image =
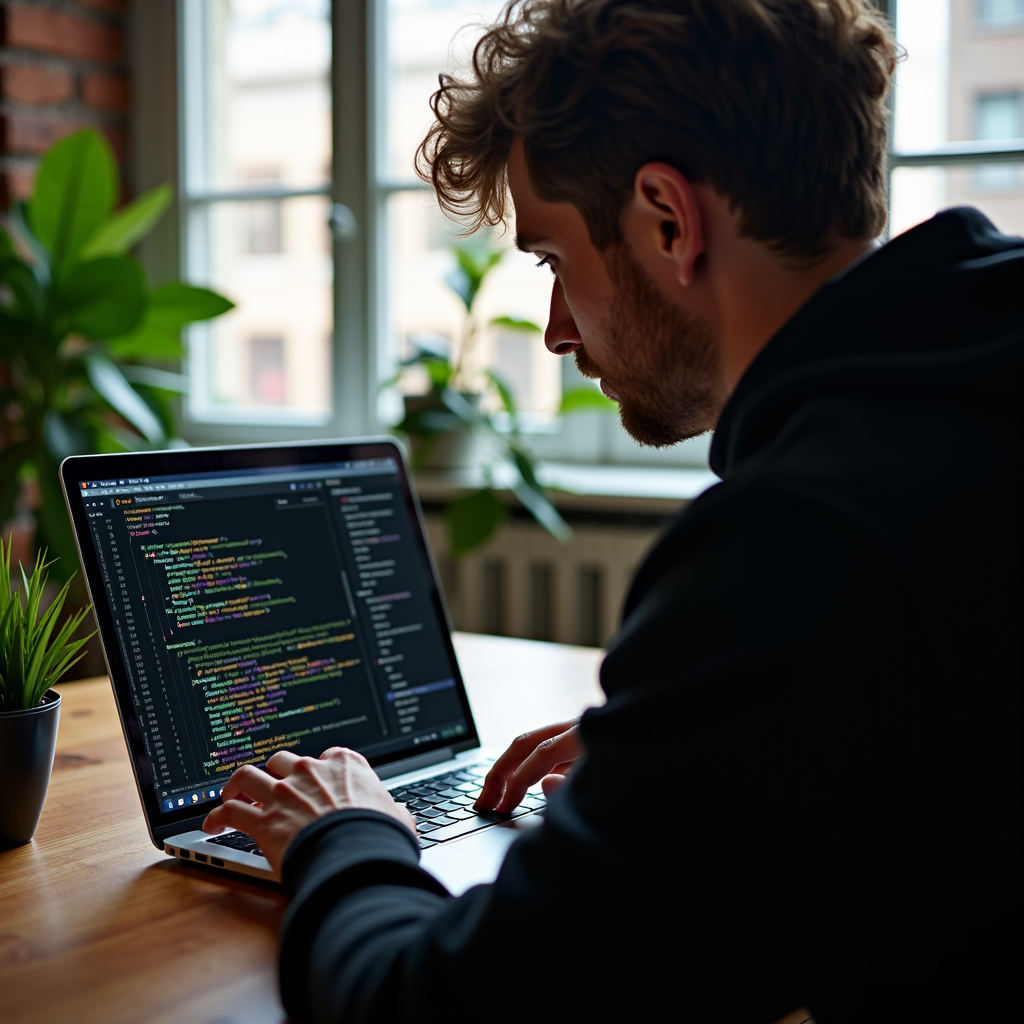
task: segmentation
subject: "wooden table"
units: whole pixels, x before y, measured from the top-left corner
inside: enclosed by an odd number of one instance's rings
[[[108,681],[103,678],[64,685],[56,759],[45,807],[32,844],[0,853],[0,1021],[7,1024],[27,1022],[225,1024],[284,1020],[276,985],[277,933],[286,899],[272,886],[231,879],[169,858],[154,848],[148,837]],[[599,650],[459,633],[455,641],[483,743],[500,748],[529,727],[574,716],[604,699],[597,684]]]

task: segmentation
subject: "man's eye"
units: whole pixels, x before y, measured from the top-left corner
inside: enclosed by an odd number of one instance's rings
[[[547,267],[553,273],[555,272],[553,266],[550,262],[550,256],[546,256],[540,260],[536,263],[536,267]]]

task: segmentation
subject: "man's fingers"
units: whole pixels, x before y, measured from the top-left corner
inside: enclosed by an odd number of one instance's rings
[[[540,784],[545,795],[545,797],[549,797],[562,786],[567,782],[566,775],[554,773],[546,776],[542,779]]]
[[[537,783],[559,765],[578,759],[583,752],[575,727],[557,736],[548,738],[540,743],[533,752],[507,780],[504,794],[495,809],[503,813],[511,812],[522,800],[528,788]]]
[[[234,772],[223,788],[222,798],[225,803],[230,800],[247,799],[254,802],[261,803],[267,799],[273,790],[276,780],[265,772],[252,765],[245,765]]]
[[[218,833],[227,828],[237,829],[252,835],[252,831],[259,826],[264,812],[250,804],[234,799],[232,799],[213,809],[204,820],[202,827],[205,832]]]
[[[302,759],[291,751],[282,750],[273,754],[266,763],[266,769],[267,773],[277,778],[284,778],[291,774],[296,764]]]
[[[534,730],[519,736],[497,760],[486,776],[480,796],[475,803],[478,808],[487,809],[495,807],[502,796],[510,777],[537,748],[539,743],[562,734],[575,726],[576,720],[554,724]]]

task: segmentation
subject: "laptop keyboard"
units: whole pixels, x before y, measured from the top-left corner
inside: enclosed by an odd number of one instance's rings
[[[498,814],[492,811],[475,812],[472,805],[481,791],[483,780],[492,764],[483,763],[417,781],[390,791],[396,802],[404,804],[416,820],[420,847],[425,848],[459,837],[499,822],[508,820],[545,808],[544,797],[539,785],[531,788],[519,806],[510,814]]]
[[[545,800],[539,785],[530,788],[520,805],[509,814],[498,814],[492,811],[477,812],[471,807],[481,791],[483,780],[492,764],[483,763],[417,781],[390,791],[396,802],[404,804],[416,820],[420,848],[427,848],[487,827],[498,822],[509,820],[544,808]],[[262,852],[251,837],[241,832],[230,832],[208,838],[206,842],[239,850],[257,856],[262,856]]]

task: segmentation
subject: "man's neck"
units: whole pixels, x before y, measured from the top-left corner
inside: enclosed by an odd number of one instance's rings
[[[723,375],[729,394],[733,391],[754,359],[780,329],[826,281],[839,273],[874,247],[874,241],[844,240],[820,262],[809,268],[797,268],[772,253],[761,243],[738,237],[731,240],[726,264],[727,272],[717,276],[715,289]]]

